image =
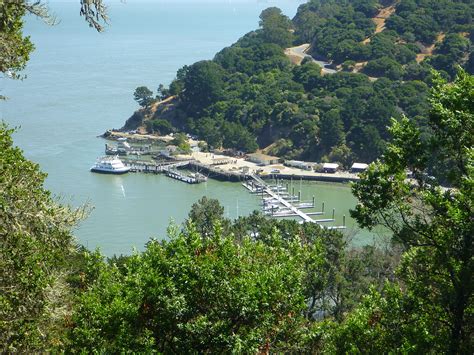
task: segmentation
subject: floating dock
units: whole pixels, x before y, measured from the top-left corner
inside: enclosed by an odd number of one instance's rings
[[[322,211],[303,212],[302,209],[311,209],[315,207],[315,201],[314,196],[312,202],[301,202],[301,192],[298,193],[298,196],[284,192],[280,194],[281,190],[286,192],[287,188],[283,188],[279,185],[273,186],[269,185],[258,176],[253,174],[248,176],[249,180],[241,184],[251,193],[260,194],[262,198],[262,207],[264,214],[273,217],[298,217],[302,220],[301,223],[316,223],[324,228],[333,229],[345,229],[345,215],[343,218],[343,226],[322,226],[321,223],[335,222],[335,210],[332,211],[332,218],[322,219],[314,219],[310,216],[323,215],[324,213],[324,202],[322,205]]]
[[[205,179],[200,179],[199,177],[186,175],[179,172],[175,170],[169,170],[166,172],[166,176],[189,184],[197,184],[201,182],[205,181]]]
[[[130,167],[130,172],[152,173],[154,174],[163,173],[167,176],[176,180],[184,182],[190,184],[195,184],[207,181],[207,177],[205,175],[197,173],[193,174],[183,174],[176,169],[187,167],[191,164],[189,160],[183,161],[168,161],[158,162],[133,160],[129,160],[123,159],[123,163],[128,167]]]
[[[135,160],[121,159],[126,167],[130,167],[130,171],[134,172],[151,173],[162,173],[167,171],[171,169],[176,169],[180,167],[185,167],[189,165],[189,161],[178,161],[180,162],[173,161],[155,162],[151,161]]]

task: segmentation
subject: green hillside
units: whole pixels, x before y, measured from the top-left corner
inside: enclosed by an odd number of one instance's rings
[[[182,68],[168,89],[160,85],[159,98],[176,95],[177,99],[172,101],[172,116],[168,110],[150,110],[146,116],[148,131],[158,131],[165,117],[177,129],[196,134],[212,147],[232,148],[249,152],[270,146],[268,152],[288,158],[298,158],[315,161],[328,160],[348,165],[353,161],[371,162],[381,154],[388,138],[387,128],[391,117],[398,119],[406,115],[422,126],[427,107],[426,95],[433,67],[449,80],[454,77],[458,64],[472,74],[474,61],[472,50],[474,4],[469,1],[423,1],[405,0],[396,2],[367,0],[336,1],[332,0],[313,0],[300,6],[294,20],[289,20],[277,7],[263,10],[258,29],[245,35],[233,45],[219,52],[212,61],[202,61]],[[329,61],[337,73],[327,74],[321,72],[321,67],[308,58],[300,65],[292,64],[284,53],[284,48],[310,42],[309,51],[314,58]],[[131,126],[143,123],[143,115],[137,115]]]

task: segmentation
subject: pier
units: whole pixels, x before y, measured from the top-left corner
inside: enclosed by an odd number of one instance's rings
[[[166,172],[166,176],[189,184],[195,184],[206,181],[206,178],[202,176],[196,174],[192,176],[186,175],[179,172],[175,170],[167,170]]]
[[[312,202],[301,202],[301,192],[298,193],[298,196],[294,196],[294,193],[290,194],[284,191],[288,189],[279,185],[273,186],[269,185],[258,176],[254,174],[248,176],[249,180],[248,180],[242,184],[250,193],[260,194],[262,198],[263,206],[262,208],[264,213],[272,217],[298,217],[302,220],[301,223],[316,223],[320,226],[322,223],[335,222],[335,210],[332,211],[332,218],[322,219],[314,219],[310,216],[324,215],[324,202],[322,205],[322,211],[308,212],[303,212],[302,209],[310,209],[315,207],[315,200],[314,196]],[[323,228],[334,229],[345,229],[345,216],[343,216],[343,226],[326,226]]]
[[[188,166],[190,161],[171,161],[155,162],[151,161],[137,160],[121,159],[125,166],[130,167],[130,171],[134,172],[151,173],[162,173],[167,171],[171,169],[175,169]]]
[[[180,168],[184,168],[190,166],[190,160],[180,161],[166,161],[158,162],[138,160],[132,160],[122,159],[123,163],[128,167],[130,167],[130,171],[133,172],[150,173],[154,174],[163,173],[167,176],[176,180],[190,184],[195,184],[207,181],[207,177],[203,175],[198,173],[192,174],[183,174],[176,169]]]

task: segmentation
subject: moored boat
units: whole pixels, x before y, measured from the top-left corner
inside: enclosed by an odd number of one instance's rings
[[[98,159],[94,166],[91,167],[91,172],[103,173],[110,174],[123,174],[129,172],[130,168],[125,166],[121,160],[116,156],[106,156]]]

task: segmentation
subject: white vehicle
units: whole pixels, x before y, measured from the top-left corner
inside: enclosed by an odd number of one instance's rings
[[[91,172],[103,173],[112,174],[123,174],[129,172],[130,168],[125,166],[121,160],[116,156],[106,156],[98,159],[94,166],[91,167]]]

